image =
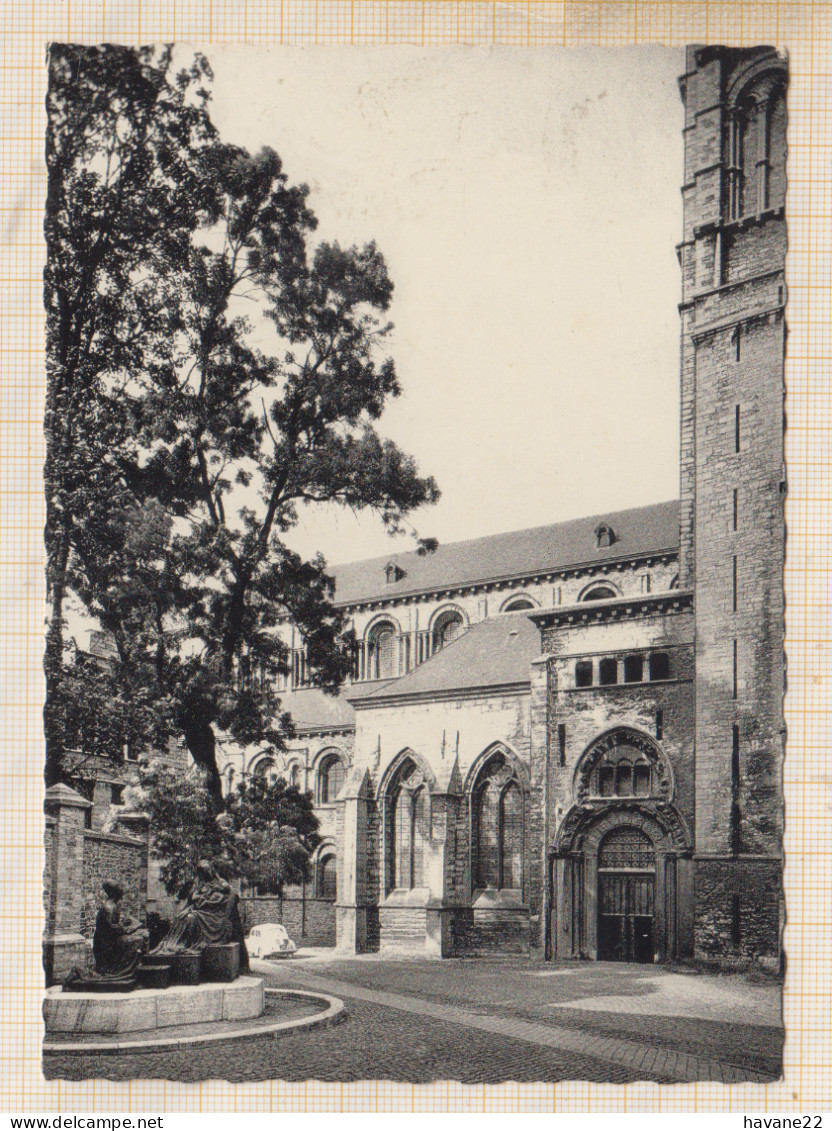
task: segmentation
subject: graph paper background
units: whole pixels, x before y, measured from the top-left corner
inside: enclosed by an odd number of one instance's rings
[[[0,1108],[7,1112],[456,1110],[597,1112],[648,1111],[829,1111],[832,1094],[832,776],[827,768],[826,715],[830,696],[828,575],[829,567],[830,360],[832,216],[829,66],[830,20],[826,2],[710,3],[706,0],[638,2],[371,2],[367,0],[152,0],[120,3],[90,0],[6,4],[3,9],[0,198],[4,286],[0,314],[0,598],[5,616],[0,650],[3,884]],[[55,39],[79,42],[187,41],[205,48],[225,43],[378,45],[397,44],[620,45],[659,42],[680,47],[686,43],[774,44],[790,49],[788,394],[789,536],[787,570],[789,685],[786,712],[789,735],[785,777],[787,816],[788,973],[784,998],[787,1033],[784,1081],[773,1085],[598,1086],[579,1083],[467,1087],[451,1082],[420,1087],[370,1082],[347,1085],[266,1083],[178,1085],[163,1081],[46,1083],[41,1076],[42,689],[43,527],[41,409],[44,393],[41,297],[45,43]]]

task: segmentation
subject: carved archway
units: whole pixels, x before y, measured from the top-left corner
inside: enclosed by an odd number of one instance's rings
[[[645,733],[634,728],[622,726],[611,729],[598,737],[588,746],[576,765],[572,786],[573,800],[576,806],[583,806],[595,799],[609,799],[626,796],[661,803],[671,803],[675,796],[675,779],[671,763],[658,743]],[[627,795],[619,793],[615,787],[615,770],[625,763],[633,767],[632,788]],[[608,769],[613,774],[613,789],[605,789],[605,782],[609,781]],[[636,773],[641,768],[647,769],[646,775]]]

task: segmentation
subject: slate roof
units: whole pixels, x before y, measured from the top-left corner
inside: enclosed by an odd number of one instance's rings
[[[541,654],[540,630],[529,620],[526,612],[497,615],[477,623],[410,673],[395,680],[362,699],[360,705],[370,707],[390,697],[433,694],[530,683],[530,662]]]
[[[476,583],[556,572],[570,568],[679,549],[679,502],[674,500],[666,502],[544,526],[442,545],[434,553],[421,557],[413,550],[332,567],[336,582],[336,601],[343,606],[376,600],[397,600],[407,595],[426,591],[447,590]],[[598,549],[594,530],[602,523],[609,525],[617,538],[612,546]],[[398,581],[386,581],[385,567],[392,562],[402,572]]]
[[[354,727],[355,715],[349,699],[366,691],[366,685],[348,685],[342,689],[340,695],[330,696],[318,688],[310,687],[280,694],[280,710],[289,712],[296,727],[301,733],[313,730],[336,730]]]

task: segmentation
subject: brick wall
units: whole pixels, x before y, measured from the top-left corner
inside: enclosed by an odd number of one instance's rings
[[[103,880],[113,879],[126,891],[122,905],[127,913],[139,919],[144,920],[147,898],[147,845],[131,838],[85,830],[84,836],[83,883],[83,905],[81,919],[81,933],[89,937],[93,934],[97,912],[100,905],[99,894]]]

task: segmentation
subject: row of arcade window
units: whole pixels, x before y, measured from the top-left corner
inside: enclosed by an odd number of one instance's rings
[[[343,786],[346,774],[345,765],[338,753],[334,752],[324,756],[319,764],[317,776],[316,800],[318,804],[330,804],[335,801]],[[252,771],[254,775],[268,782],[274,782],[278,776],[277,766],[273,758],[265,757],[258,762]],[[287,769],[285,776],[291,786],[299,790],[303,788],[302,767],[298,762],[293,762]],[[226,775],[227,792],[232,791],[234,784],[234,771],[230,768]]]
[[[646,657],[642,655],[631,655],[624,658],[622,663],[618,658],[610,657],[601,659],[597,666],[597,680],[595,662],[591,660],[579,660],[575,666],[575,687],[604,686],[652,681],[667,680],[671,678],[670,660],[668,654],[659,652]]]

